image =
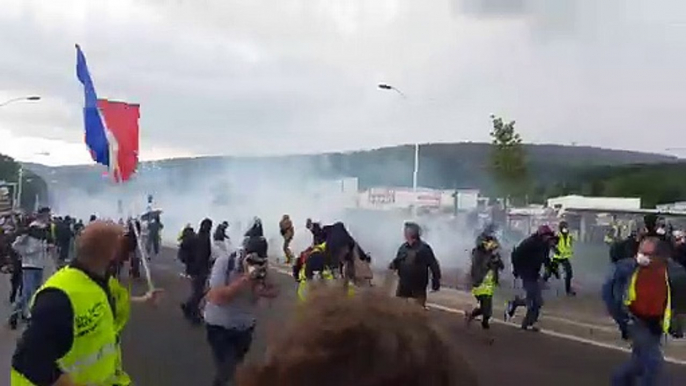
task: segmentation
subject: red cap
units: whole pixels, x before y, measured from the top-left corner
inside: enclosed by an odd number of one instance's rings
[[[541,235],[545,235],[552,234],[554,233],[551,228],[547,225],[542,225],[538,227],[537,233]]]

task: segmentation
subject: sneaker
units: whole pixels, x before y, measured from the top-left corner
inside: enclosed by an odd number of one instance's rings
[[[470,310],[469,312],[465,312],[464,317],[465,326],[468,328],[470,327],[473,320],[472,313]]]
[[[521,327],[522,330],[530,332],[540,332],[540,328],[534,325],[531,325],[527,326],[523,325]]]
[[[16,314],[14,314],[10,316],[8,323],[11,330],[16,330],[18,325],[18,315]]]

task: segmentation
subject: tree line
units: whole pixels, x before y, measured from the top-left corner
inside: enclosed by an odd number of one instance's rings
[[[36,205],[36,197],[42,203],[47,204],[48,188],[46,182],[39,176],[34,173],[30,170],[24,168],[22,174],[23,174],[22,183],[22,193],[20,203],[20,207],[28,212],[33,211]],[[17,183],[19,179],[19,172],[21,165],[11,157],[0,154],[0,180],[9,183]]]
[[[490,163],[491,174],[496,183],[496,193],[502,197],[509,197],[516,203],[543,203],[547,198],[575,194],[589,196],[612,197],[640,197],[644,208],[652,208],[656,205],[682,201],[686,201],[686,163],[680,162],[602,166],[580,164],[569,168],[565,174],[546,180],[537,179],[531,170],[521,136],[515,130],[515,121],[505,122],[499,117],[492,116]]]

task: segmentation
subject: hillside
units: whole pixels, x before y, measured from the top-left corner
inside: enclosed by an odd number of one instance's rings
[[[192,183],[194,176],[213,170],[248,168],[253,170],[277,166],[286,167],[323,178],[336,178],[344,176],[359,177],[361,187],[378,186],[410,186],[414,152],[413,146],[406,145],[359,152],[279,157],[254,158],[208,157],[177,159],[143,163],[140,168],[144,170],[154,166],[159,171],[165,172],[168,184],[176,185],[175,181],[182,180],[184,184]],[[680,159],[665,155],[576,146],[546,145],[535,145],[527,144],[526,148],[535,186],[541,194],[549,187],[577,180],[579,175],[590,168],[640,164],[675,163]],[[488,192],[493,183],[487,170],[490,145],[483,143],[456,143],[452,144],[425,144],[420,147],[419,186],[449,189],[456,188],[479,188]],[[104,167],[92,165],[49,168],[41,165],[27,164],[27,167],[51,182],[79,187],[89,191],[98,191],[104,187],[102,174]]]

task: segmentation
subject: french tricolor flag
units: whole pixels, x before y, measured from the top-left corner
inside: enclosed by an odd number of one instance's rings
[[[107,167],[112,178],[117,182],[127,181],[134,173],[137,167],[139,146],[139,129],[138,122],[140,115],[140,105],[98,99],[87,65],[85,56],[80,47],[76,44],[77,56],[77,62],[76,69],[77,77],[84,87],[84,117],[85,141],[94,161]]]

